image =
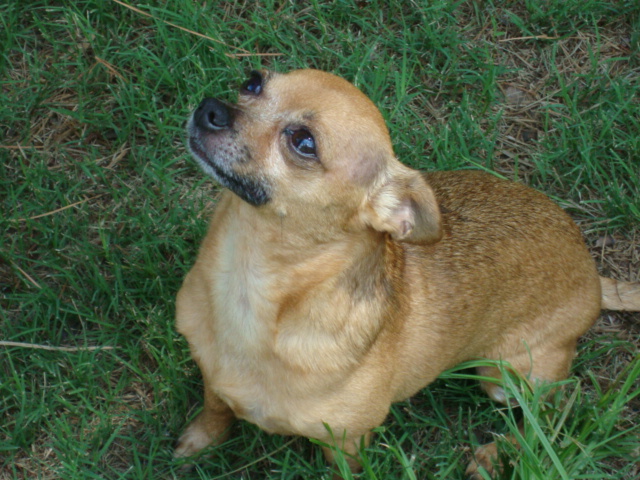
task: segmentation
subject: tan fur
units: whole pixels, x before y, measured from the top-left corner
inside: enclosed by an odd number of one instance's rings
[[[604,286],[605,307],[639,309],[637,285],[613,300],[611,280],[600,279],[580,233],[571,219],[545,196],[529,188],[476,171],[420,173],[403,166],[394,156],[388,133],[379,111],[360,91],[346,81],[324,72],[305,70],[282,75],[263,72],[264,84],[260,95],[242,94],[237,107],[231,107],[233,124],[213,131],[202,130],[192,118],[189,128],[191,150],[201,162],[215,164],[265,187],[270,197],[267,203],[255,207],[228,190],[223,192],[195,264],[186,278],[177,300],[177,328],[189,341],[192,354],[202,372],[205,385],[205,408],[182,435],[175,456],[190,456],[211,443],[220,443],[234,417],[245,419],[270,432],[299,435],[332,443],[332,434],[346,452],[356,456],[361,439],[368,443],[371,429],[383,423],[391,403],[407,398],[435,379],[442,371],[464,361],[479,358],[503,359],[534,382],[559,380],[567,376],[577,340],[597,319],[602,305],[601,290]],[[305,126],[315,137],[318,159],[304,158],[290,147],[286,131]],[[489,383],[483,386],[495,400],[504,401],[502,388]],[[488,369],[481,373],[499,377],[499,371]]]
[[[617,280],[604,277],[600,277],[602,292],[602,309],[617,310],[636,311],[640,310],[640,284],[636,283],[622,282]]]

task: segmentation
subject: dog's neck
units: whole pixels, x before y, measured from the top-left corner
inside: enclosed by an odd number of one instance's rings
[[[284,266],[295,266],[311,261],[328,262],[338,271],[345,271],[352,265],[364,262],[373,268],[377,264],[384,269],[387,248],[385,235],[359,224],[354,220],[345,218],[329,223],[315,221],[307,215],[291,213],[283,214],[273,209],[252,206],[234,196],[232,203],[232,212],[230,216],[238,234],[243,237],[256,253],[268,261]]]

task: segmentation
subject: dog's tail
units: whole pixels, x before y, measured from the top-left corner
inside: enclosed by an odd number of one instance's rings
[[[602,296],[602,308],[609,310],[640,311],[640,282],[625,282],[605,277],[600,277]]]

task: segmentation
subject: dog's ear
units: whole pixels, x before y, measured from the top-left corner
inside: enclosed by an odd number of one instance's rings
[[[376,230],[389,233],[394,240],[412,243],[435,243],[442,237],[440,211],[433,191],[421,174],[402,165],[393,175],[388,178],[372,192],[365,208],[365,222]]]

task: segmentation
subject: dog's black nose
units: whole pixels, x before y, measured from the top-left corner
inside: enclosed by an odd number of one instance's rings
[[[214,131],[230,127],[232,119],[231,111],[225,104],[213,98],[205,98],[199,105],[194,113],[194,123],[198,128],[209,131]]]

